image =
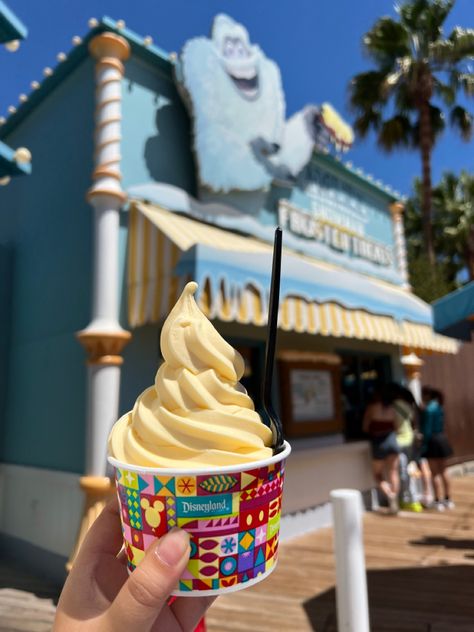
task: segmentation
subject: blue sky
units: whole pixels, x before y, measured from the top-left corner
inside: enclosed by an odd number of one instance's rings
[[[179,51],[186,40],[197,35],[208,34],[213,15],[224,11],[247,26],[252,41],[259,44],[266,54],[280,65],[287,103],[287,115],[310,103],[331,102],[350,123],[351,115],[347,107],[348,82],[353,75],[370,67],[361,50],[362,36],[380,15],[395,14],[392,0],[283,0],[167,0],[82,0],[78,3],[67,0],[7,0],[9,6],[28,27],[30,35],[15,54],[0,49],[3,80],[0,95],[0,115],[7,115],[7,106],[18,103],[19,93],[29,93],[31,80],[41,80],[44,66],[55,66],[57,52],[71,49],[71,37],[86,33],[88,18],[106,15],[126,21],[127,27],[142,35],[151,35],[157,45],[168,51]],[[346,155],[345,159],[405,194],[409,194],[413,177],[421,172],[419,154],[402,151],[387,155],[377,148],[373,137],[357,143]],[[435,149],[433,157],[433,182],[437,181],[444,170],[473,169],[473,141],[465,143],[448,130]],[[474,0],[458,0],[447,23],[448,32],[455,24],[472,28],[474,20]],[[474,111],[474,98],[469,105]]]

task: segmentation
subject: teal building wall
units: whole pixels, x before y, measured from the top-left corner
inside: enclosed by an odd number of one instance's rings
[[[92,209],[85,199],[93,171],[94,93],[94,65],[87,56],[3,139],[13,147],[27,146],[33,154],[32,175],[14,181],[0,191],[0,271],[5,281],[0,292],[0,458],[4,462],[82,473],[84,466],[86,406],[86,371],[84,351],[74,335],[89,323],[91,314],[92,267]],[[122,90],[122,157],[123,189],[155,181],[172,184],[195,196],[197,190],[190,121],[173,81],[171,63],[135,54],[126,62]],[[160,324],[137,328],[124,352],[120,399],[120,414],[130,409],[138,393],[151,384],[160,359],[159,342]],[[303,191],[280,190],[276,187],[262,196],[255,195],[252,203],[263,224],[274,222],[277,199],[286,197],[306,208]],[[125,206],[120,215],[120,322],[126,329],[128,211]],[[390,243],[389,217],[383,196],[376,200],[371,200],[381,213],[381,229]],[[261,347],[264,331],[260,330],[251,335]],[[231,342],[243,334],[239,328],[228,337]]]
[[[130,186],[156,181],[168,183],[185,190],[191,195],[196,195],[196,184],[189,117],[174,84],[170,65],[152,65],[135,56],[126,62],[122,94],[122,185],[125,190]],[[121,414],[131,409],[138,394],[152,384],[160,358],[159,338],[160,324],[134,328],[132,340],[123,351],[124,361],[121,374],[120,407]],[[125,208],[121,214],[120,247],[120,276],[122,283],[120,312],[122,325],[127,328],[127,248],[128,212]]]
[[[9,326],[9,347],[4,369],[6,380],[0,383],[3,402],[3,422],[0,458],[3,462],[79,472],[84,468],[85,379],[84,352],[73,334],[88,324],[90,312],[91,257],[91,210],[85,199],[92,169],[93,144],[92,129],[94,103],[93,64],[87,59],[30,113],[6,139],[12,147],[27,146],[33,154],[32,175],[15,179],[0,191],[0,244],[11,252],[11,263],[8,281],[11,290],[0,310],[0,329]]]
[[[163,67],[154,66],[135,56],[126,61],[122,93],[122,185],[125,190],[130,186],[153,181],[169,183],[185,190],[192,195],[196,195],[196,185],[193,159],[191,149],[192,145],[190,123],[189,119],[173,81],[171,63]]]
[[[0,364],[0,461],[81,473],[84,467],[86,404],[86,377],[85,354],[74,335],[90,322],[92,275],[92,209],[85,199],[93,171],[94,93],[94,67],[91,58],[87,58],[31,111],[5,139],[12,147],[27,146],[33,154],[33,175],[12,181],[10,185],[0,190],[0,269],[5,281],[0,292],[0,350],[3,360]],[[122,185],[124,189],[133,184],[155,180],[176,185],[195,195],[196,188],[192,155],[189,120],[165,63],[158,66],[133,56],[126,63],[123,84]],[[137,329],[126,351],[121,392],[120,413],[128,410],[141,390],[150,384],[157,366],[159,349],[157,325]],[[126,328],[126,273],[128,213],[126,207],[121,213],[120,245],[121,323]]]

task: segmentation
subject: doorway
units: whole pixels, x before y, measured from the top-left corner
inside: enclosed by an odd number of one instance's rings
[[[378,385],[389,383],[392,379],[392,369],[389,355],[364,353],[354,354],[341,351],[341,391],[343,403],[343,412],[345,419],[345,428],[344,432],[346,440],[357,440],[363,438],[362,425],[363,414],[373,391]]]

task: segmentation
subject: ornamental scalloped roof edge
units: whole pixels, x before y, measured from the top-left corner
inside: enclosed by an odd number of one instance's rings
[[[73,46],[68,53],[58,53],[55,68],[47,67],[43,70],[44,77],[41,81],[33,80],[28,94],[24,93],[20,94],[18,106],[9,106],[9,116],[0,118],[0,140],[6,138],[29,114],[40,102],[44,100],[65,77],[69,74],[88,56],[87,45],[94,36],[102,32],[114,32],[125,38],[130,45],[133,53],[152,62],[171,78],[171,69],[174,62],[174,53],[168,53],[152,43],[150,36],[142,36],[124,26],[123,20],[115,20],[105,15],[101,20],[90,19],[90,22],[96,22],[83,37],[77,36],[72,37]],[[331,160],[334,167],[349,173],[358,180],[395,201],[406,199],[400,193],[369,174],[364,173],[362,169],[354,167],[351,161],[342,161],[339,157],[335,157],[331,154],[320,154]]]

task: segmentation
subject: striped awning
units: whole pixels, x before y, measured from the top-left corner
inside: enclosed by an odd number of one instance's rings
[[[261,326],[266,324],[269,266],[259,266],[259,260],[267,262],[272,253],[271,246],[255,239],[239,235],[142,202],[133,202],[130,208],[128,262],[128,300],[129,322],[131,327],[158,322],[165,318],[176,301],[185,282],[191,277],[199,282],[200,290],[197,299],[201,308],[209,318]],[[402,317],[416,312],[421,301],[408,292],[368,278],[364,283],[370,284],[371,310],[359,304],[347,294],[344,304],[328,294],[324,288],[318,288],[317,301],[295,275],[291,280],[286,279],[283,270],[279,326],[282,330],[336,337],[370,340],[403,346],[421,352],[457,353],[458,345],[451,339],[434,333],[430,324],[410,321]],[[309,266],[315,280],[335,272],[334,267],[288,251],[286,255],[304,267]],[[232,283],[227,283],[216,268],[232,265],[234,260],[249,268],[251,272],[242,269],[235,272]],[[221,261],[198,267],[201,261],[207,262],[210,254],[216,257],[216,252]],[[352,273],[344,272],[345,284]],[[338,287],[331,289],[332,294],[337,294]],[[374,313],[377,306],[382,313]]]

